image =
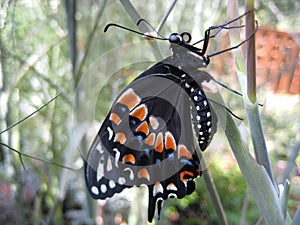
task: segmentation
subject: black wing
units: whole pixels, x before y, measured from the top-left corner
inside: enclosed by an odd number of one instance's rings
[[[104,121],[91,147],[87,157],[86,170],[86,181],[88,189],[92,197],[98,199],[104,199],[122,191],[124,188],[144,184],[148,186],[149,196],[148,220],[153,221],[156,203],[158,207],[158,215],[159,215],[162,202],[166,199],[172,197],[182,198],[186,195],[191,193],[195,190],[194,178],[201,175],[199,159],[195,151],[193,136],[198,136],[199,147],[203,151],[209,143],[215,131],[212,122],[212,111],[201,87],[193,78],[179,69],[171,65],[163,63],[158,63],[143,73],[125,88],[114,103],[109,114]]]

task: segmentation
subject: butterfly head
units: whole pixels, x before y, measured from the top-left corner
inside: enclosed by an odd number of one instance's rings
[[[169,42],[172,44],[176,44],[183,45],[188,44],[191,40],[191,34],[187,32],[185,32],[181,33],[183,34],[173,33],[169,36]]]
[[[184,32],[180,34],[176,33],[172,33],[169,37],[169,41],[171,45],[170,48],[172,49],[173,55],[172,59],[176,65],[180,67],[181,68],[188,68],[192,70],[194,70],[202,67],[206,67],[209,63],[210,62],[209,57],[206,56],[204,50],[196,47],[194,45],[190,44],[190,42],[192,38],[191,34],[187,32]]]

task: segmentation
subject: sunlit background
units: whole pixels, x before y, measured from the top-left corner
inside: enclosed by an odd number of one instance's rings
[[[85,186],[83,162],[89,146],[118,93],[139,74],[161,59],[153,52],[153,48],[142,36],[117,28],[111,28],[107,33],[103,32],[105,25],[112,22],[137,30],[136,22],[130,17],[129,13],[119,1],[110,0],[76,1],[67,0],[63,1],[19,1],[8,0],[0,2],[0,132],[26,117],[46,104],[42,109],[16,126],[0,134],[0,159],[0,224],[62,224],[133,225],[147,224],[147,215],[148,195],[145,187],[129,189],[111,199],[98,201],[90,199]],[[299,102],[300,84],[300,1],[256,0],[255,11],[259,26],[256,36],[258,102],[262,105],[260,109],[268,149],[276,182],[281,184],[287,177],[291,183],[291,187],[288,205],[291,217],[300,203],[300,159],[299,155],[300,143],[300,106]],[[204,153],[209,160],[208,169],[211,173],[220,196],[229,224],[264,224],[222,130],[218,129],[215,140],[221,140],[219,145],[212,144]],[[159,32],[167,37],[174,32],[190,31],[195,42],[203,38],[204,32],[208,27],[226,22],[227,1],[221,0],[205,1],[199,0],[195,1],[179,0]],[[160,221],[152,224],[196,225],[219,224],[203,180],[198,177],[196,192],[180,200],[172,199],[165,202]],[[231,51],[212,58],[207,71],[217,79],[233,89],[240,91]],[[132,0],[131,2],[139,14],[155,27],[164,15],[171,1],[144,1]],[[242,98],[226,89],[218,86],[230,110],[244,119],[235,121],[248,136],[249,148],[253,152]],[[229,47],[228,32],[223,31],[211,40],[208,52],[213,53]],[[164,57],[170,54],[168,41],[155,42],[162,51]],[[18,155],[14,150],[42,160]],[[240,1],[240,14],[244,13],[244,2]],[[60,95],[54,102],[47,103],[58,94]],[[240,38],[245,39],[243,27]]]

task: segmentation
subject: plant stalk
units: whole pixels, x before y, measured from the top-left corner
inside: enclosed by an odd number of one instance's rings
[[[249,71],[246,70],[243,54],[239,48],[232,51],[234,56],[236,68],[243,95],[246,112],[249,123],[252,141],[256,157],[256,162],[252,157],[242,140],[235,124],[231,117],[228,116],[226,120],[226,130],[225,132],[232,149],[236,157],[240,168],[254,197],[255,201],[263,216],[266,223],[269,224],[286,224],[282,211],[278,195],[276,184],[274,180],[265,141],[257,102],[256,99],[255,82],[255,78],[252,77],[248,78],[248,76],[255,76],[254,67],[251,67],[251,64],[255,63],[255,52],[250,54],[255,48],[255,44],[254,42],[247,48],[248,56],[252,57],[252,59],[247,59],[249,63]],[[237,0],[230,0],[228,3],[228,21],[237,18],[238,13]],[[239,32],[238,30],[232,29],[229,33],[231,45],[233,46],[241,42]],[[248,0],[246,8],[252,10],[254,5],[253,0]],[[231,25],[238,26],[240,22],[236,21],[237,23]],[[248,34],[252,32],[250,27],[245,29],[249,29]],[[252,102],[248,96],[249,92],[252,99]],[[251,27],[255,24],[253,19],[252,23]],[[251,96],[255,93],[255,97]]]
[[[201,162],[201,166],[202,166],[207,169],[202,171],[204,182],[209,193],[210,198],[212,202],[213,206],[217,216],[218,222],[218,224],[223,225],[228,225],[228,221],[222,204],[218,193],[212,177],[208,170],[208,169],[204,163],[204,161],[202,158]]]
[[[267,172],[276,190],[277,188],[272,171],[265,140],[260,116],[257,101],[253,103],[248,96],[248,92],[256,95],[256,91],[251,90],[256,89],[253,76],[255,76],[254,68],[250,68],[247,72],[242,51],[243,50],[237,49],[232,51],[234,56],[236,69],[240,83],[243,95],[244,103],[245,107],[250,128],[251,136],[257,163],[263,165]],[[228,21],[238,17],[238,13],[237,2],[234,0],[230,0],[228,6]],[[240,37],[240,32],[236,29],[230,29],[229,33],[231,45],[233,46],[241,42]],[[249,53],[255,49],[255,43],[247,46],[249,47],[248,51],[250,56],[255,58],[255,52],[251,54]],[[255,65],[255,59],[247,59],[250,65],[254,63]],[[240,25],[239,21],[236,21],[232,26],[236,26]],[[247,84],[250,79],[251,85]],[[249,29],[248,33],[250,33],[252,29]],[[248,90],[249,85],[252,88]],[[251,10],[248,5],[247,9]],[[252,20],[253,25],[254,27],[254,23]]]
[[[253,37],[249,39],[246,43],[246,58],[247,80],[247,94],[249,99],[253,104],[256,103],[256,57],[255,38],[255,34]],[[250,37],[255,31],[255,20],[254,11],[252,11],[247,14],[245,19],[246,27],[245,31],[246,37]],[[247,12],[254,9],[254,1],[252,0],[247,0],[245,8],[246,13]]]
[[[143,18],[137,11],[129,0],[120,0],[120,2],[124,8],[125,10],[135,23],[136,23],[142,18]],[[156,41],[152,40],[147,42],[152,46],[154,56],[156,60],[160,60],[163,58],[163,54],[162,54]],[[138,27],[139,27],[140,31],[145,33],[147,32],[151,32],[152,30],[144,23],[140,23]]]
[[[250,153],[248,149],[245,145],[240,133],[234,121],[231,116],[228,112],[224,112],[224,109],[219,106],[215,106],[214,109],[224,130],[227,137],[229,143],[237,161],[240,169],[247,183],[256,203],[266,222],[266,223],[270,225],[279,224],[283,225],[286,224],[283,216],[278,195],[274,188],[273,184],[268,175],[265,169],[261,165],[257,164],[255,160]],[[226,105],[219,93],[213,95],[209,94],[209,98],[224,105]]]
[[[291,225],[299,225],[300,223],[300,205],[299,205],[296,212],[292,222]]]
[[[173,0],[170,4],[166,12],[159,23],[156,28],[156,32],[160,32],[161,29],[165,23],[169,15],[173,9],[177,1],[178,0]]]

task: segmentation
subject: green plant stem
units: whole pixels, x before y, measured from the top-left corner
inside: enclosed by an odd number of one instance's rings
[[[255,38],[255,34],[253,37],[249,39],[246,43],[246,55],[247,83],[247,94],[249,99],[252,103],[256,103],[256,63]],[[245,19],[246,23],[246,37],[250,37],[253,32],[255,31],[255,27],[254,10],[253,12],[254,6],[254,1],[252,0],[247,0],[246,3],[245,11],[247,12],[251,10],[253,10],[247,14]]]
[[[287,179],[284,184],[280,184],[279,186],[280,196],[280,201],[283,215],[286,220],[287,224],[289,224],[291,223],[291,219],[288,213],[288,205],[287,207],[289,194],[290,187],[290,183]]]
[[[296,165],[296,158],[298,157],[300,150],[300,142],[297,143],[289,149],[289,154],[287,164],[285,169],[284,174],[280,180],[279,181],[280,184],[282,184],[288,179],[290,179],[291,174]]]
[[[218,219],[218,224],[223,225],[228,225],[228,223],[226,215],[218,193],[214,183],[213,179],[210,174],[208,170],[209,169],[205,169],[202,174],[203,174],[204,181],[207,189],[215,211]],[[207,168],[205,164],[203,158],[201,161],[201,166],[205,168]]]
[[[156,28],[156,32],[160,32],[160,31],[162,27],[165,23],[169,15],[173,9],[177,1],[178,0],[173,0],[170,4],[166,12],[160,21]]]
[[[136,23],[142,18],[140,14],[137,11],[129,0],[120,0],[120,2],[124,8],[125,10],[135,23]],[[154,56],[156,60],[160,60],[164,57],[163,56],[156,41],[152,40],[148,42],[151,46],[152,47]],[[151,32],[152,30],[144,23],[140,23],[138,27],[139,27],[140,31],[145,33],[147,32]]]
[[[68,37],[69,53],[69,57],[71,61],[72,67],[73,85],[75,89],[76,87],[76,82],[75,84],[76,79],[77,53],[78,53],[77,48],[77,39],[76,35],[77,29],[77,24],[75,19],[76,7],[76,0],[66,0],[64,1],[67,19]]]
[[[249,80],[254,82],[255,78],[247,78],[256,75],[252,68],[249,67],[249,71],[246,70],[246,68],[242,51],[239,49],[235,49],[237,50],[232,51],[234,56],[236,69],[240,83],[243,95],[245,107],[250,128],[250,131],[255,154],[256,160],[259,164],[264,166],[273,184],[275,189],[277,189],[272,170],[269,158],[265,140],[259,112],[257,100],[253,104],[248,97],[248,92],[251,92],[251,95],[255,94],[252,89],[248,91],[248,87],[256,89],[253,82],[250,86],[248,83]],[[231,20],[237,17],[238,14],[237,3],[235,0],[230,0],[228,6],[228,20]],[[241,42],[240,38],[240,34],[238,29],[233,29],[229,31],[230,42],[232,46],[235,46],[236,44]],[[251,45],[253,49],[248,49],[248,52],[253,51],[255,45]],[[239,25],[239,21],[235,21],[237,22],[231,25],[237,26]],[[249,60],[253,63],[255,63],[255,60]],[[256,55],[251,54],[251,58]]]
[[[251,71],[247,71],[244,63],[242,51],[238,49],[233,51],[237,73],[241,85],[247,117],[248,118],[253,145],[256,157],[256,162],[252,157],[248,150],[241,140],[240,135],[231,117],[228,117],[226,121],[226,134],[232,149],[237,159],[240,168],[254,197],[255,201],[263,216],[266,223],[271,225],[276,224],[286,224],[284,218],[278,197],[276,184],[275,184],[267,151],[257,102],[252,103],[248,96],[248,89],[247,80],[254,81],[251,79],[247,79],[246,72],[248,76]],[[237,0],[230,0],[228,4],[228,21],[238,16]],[[233,29],[229,31],[231,45],[233,46],[240,42],[239,32]],[[253,7],[253,3],[249,3],[250,0],[246,3],[251,7]],[[234,26],[239,25],[239,21],[237,24],[233,24]],[[255,45],[252,45],[252,51],[253,49]],[[256,75],[253,72],[251,76]],[[248,51],[251,51],[250,47]],[[255,89],[255,86],[251,87]]]
[[[255,40],[255,36],[254,36],[246,42],[246,58],[247,80],[247,95],[249,100],[252,104],[247,105],[246,108],[248,118],[256,157],[257,162],[265,167],[275,187],[276,187],[268,154],[265,141],[259,112],[257,103],[256,92],[256,55]],[[254,20],[254,0],[247,0],[246,3],[245,10],[248,11],[253,10],[248,14],[246,16],[246,37],[248,37],[255,31]]]
[[[299,205],[296,212],[292,222],[291,225],[299,225],[300,223],[300,205]]]
[[[244,198],[241,212],[240,225],[245,225],[246,223],[246,219],[247,211],[249,204],[249,192],[247,188],[247,192],[246,190]]]
[[[259,112],[258,105],[253,105],[245,104],[246,111],[249,124],[250,128],[250,130],[253,146],[256,158],[256,160],[259,164],[264,166],[270,178],[271,179],[275,189],[277,189],[272,170],[265,141],[264,136],[263,128],[262,127],[261,120]]]
[[[230,114],[226,112],[218,106],[214,106],[214,111],[216,112],[221,124],[225,131],[228,140],[232,150],[237,160],[240,169],[243,174],[256,203],[266,222],[266,223],[271,225],[278,224],[284,225],[285,223],[277,192],[275,190],[273,184],[268,175],[263,167],[256,163],[256,162],[245,145],[243,141],[240,133],[235,123]],[[225,105],[225,104],[220,94],[210,94],[209,98],[215,101]]]

